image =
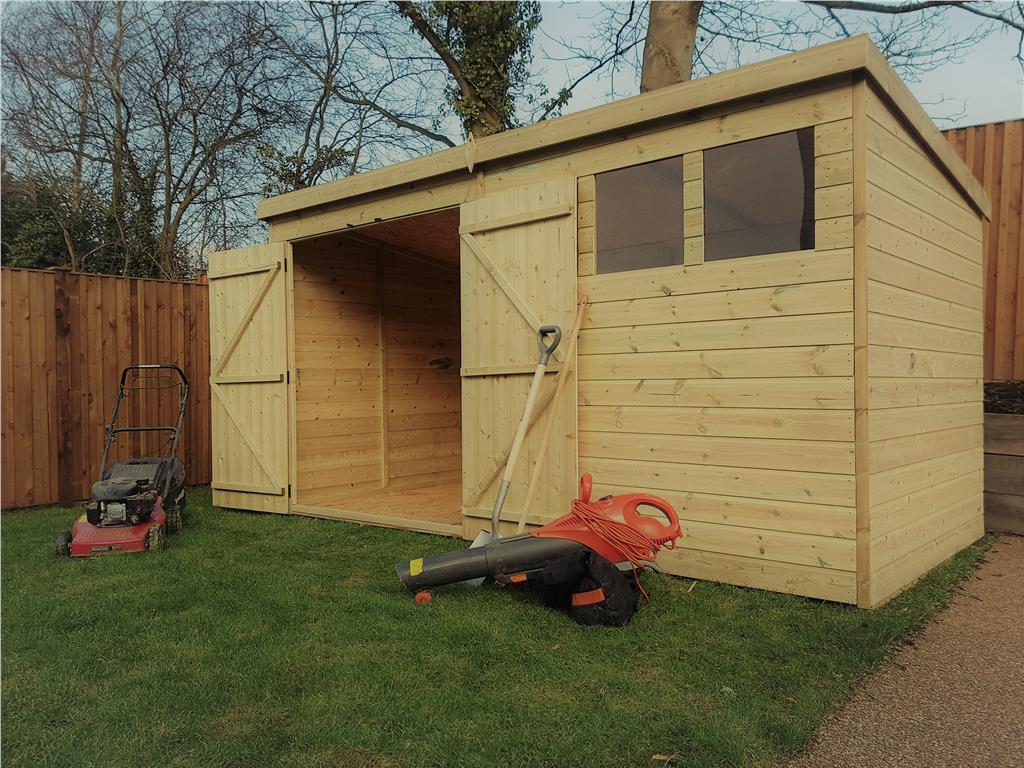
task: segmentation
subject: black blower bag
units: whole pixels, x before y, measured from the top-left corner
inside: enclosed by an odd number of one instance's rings
[[[568,611],[574,620],[581,625],[623,626],[629,622],[638,608],[640,595],[638,586],[631,571],[621,571],[611,561],[592,551],[584,550],[566,555],[549,563],[531,583],[533,589],[549,607]]]

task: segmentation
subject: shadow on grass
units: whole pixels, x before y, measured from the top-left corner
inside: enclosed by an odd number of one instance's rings
[[[212,508],[208,490],[192,489],[186,529],[164,553],[68,561],[52,556],[53,533],[68,525],[76,512],[49,508],[4,513],[2,520],[3,762],[5,766],[321,766],[331,768],[429,766],[738,766],[770,764],[800,749],[825,714],[891,646],[925,624],[983,556],[987,541],[966,549],[901,596],[874,611],[710,583],[692,583],[651,573],[644,580],[653,600],[626,628],[582,628],[524,595],[508,595],[492,587],[438,589],[430,605],[416,605],[394,577],[393,562],[466,546],[451,539],[310,519],[236,513]]]

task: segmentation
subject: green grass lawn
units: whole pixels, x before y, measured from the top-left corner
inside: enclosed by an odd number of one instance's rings
[[[2,755],[4,766],[300,766],[344,768],[379,766],[766,766],[801,748],[823,716],[891,646],[927,620],[983,555],[984,543],[963,552],[904,595],[873,613],[796,597],[703,583],[650,574],[644,580],[653,600],[626,628],[585,628],[517,593],[455,587],[436,591],[430,605],[418,605],[399,587],[393,562],[467,546],[454,540],[311,519],[233,513],[211,507],[208,490],[194,489],[185,530],[164,553],[63,561],[52,556],[52,535],[70,522],[75,512],[50,508],[4,513],[2,520]]]

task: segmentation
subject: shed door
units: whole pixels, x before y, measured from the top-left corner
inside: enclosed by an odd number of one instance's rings
[[[490,515],[498,485],[497,480],[520,419],[538,357],[537,331],[542,324],[558,324],[567,334],[576,318],[576,275],[575,178],[564,177],[492,194],[461,206],[461,271],[463,439],[463,505],[468,518],[467,531],[471,536]],[[577,443],[576,383],[568,381],[558,405],[548,407],[525,441],[501,519],[518,521],[546,418],[555,418],[537,494],[530,504],[530,520],[549,519],[565,513],[576,492]],[[554,374],[565,361],[564,348],[560,348],[552,361],[536,407],[547,403],[554,388]]]
[[[287,247],[284,242],[214,253],[209,261],[212,438],[213,444],[212,488],[215,505],[269,512],[288,512],[288,380],[286,268]]]

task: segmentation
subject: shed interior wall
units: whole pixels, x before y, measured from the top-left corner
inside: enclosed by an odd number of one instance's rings
[[[436,257],[416,258],[381,241],[334,236],[296,243],[293,248],[296,456],[296,504],[303,506],[426,520],[454,525],[460,523],[461,424],[459,286],[457,268]],[[437,241],[427,240],[422,250],[442,250]],[[394,241],[393,229],[377,233]]]
[[[870,88],[866,100],[866,225],[870,497],[870,605],[883,602],[931,568],[983,534],[983,391],[982,221],[889,108]]]

